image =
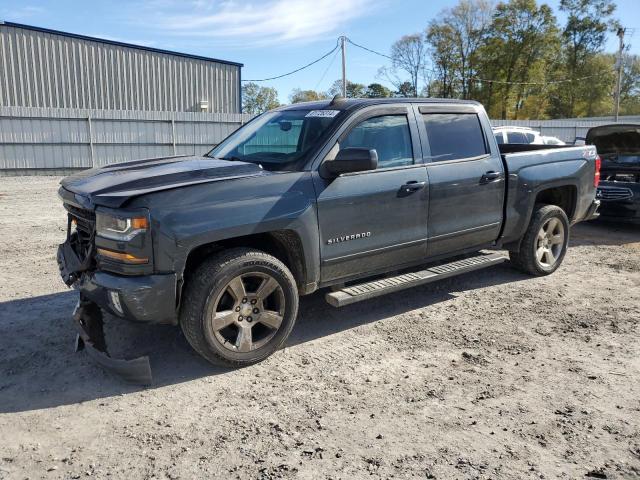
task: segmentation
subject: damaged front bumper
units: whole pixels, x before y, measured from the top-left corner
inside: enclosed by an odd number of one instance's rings
[[[85,349],[92,358],[105,369],[118,375],[128,382],[146,385],[151,383],[152,379],[149,358],[145,356],[128,360],[112,358],[108,351],[105,339],[103,321],[103,310],[129,320],[153,323],[177,323],[176,304],[176,274],[133,276],[118,275],[86,268],[78,257],[72,244],[73,237],[58,247],[57,260],[63,281],[79,291],[80,299],[73,316],[78,331],[76,350]]]
[[[94,302],[84,299],[82,295],[73,315],[78,331],[76,341],[76,351],[85,349],[95,362],[107,370],[119,376],[124,380],[131,383],[143,385],[149,385],[152,381],[152,374],[148,355],[128,360],[112,358],[108,352],[105,340],[103,318],[101,309]]]

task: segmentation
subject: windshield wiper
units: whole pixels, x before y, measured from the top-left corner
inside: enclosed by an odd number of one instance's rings
[[[230,157],[215,157],[218,159],[229,161],[246,161],[236,156],[232,156]]]

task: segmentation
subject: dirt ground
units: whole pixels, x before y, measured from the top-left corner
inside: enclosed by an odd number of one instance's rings
[[[214,369],[192,352],[177,328],[133,325],[108,317],[108,334],[117,349],[149,353],[156,381],[150,388],[130,387],[96,367],[84,353],[73,353],[74,332],[70,317],[77,296],[60,281],[54,255],[65,234],[65,214],[56,195],[57,177],[0,178],[0,479],[73,478],[373,478],[640,478],[640,228],[591,223],[573,228],[571,246],[562,269],[547,278],[529,278],[505,265],[340,309],[327,306],[321,292],[302,299],[299,319],[287,347],[259,365],[238,370]]]

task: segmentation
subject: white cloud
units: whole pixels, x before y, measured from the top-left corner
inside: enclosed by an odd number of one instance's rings
[[[153,24],[167,33],[183,36],[206,37],[225,43],[241,45],[272,44],[290,41],[309,41],[337,33],[351,20],[369,14],[373,8],[371,0],[266,0],[261,2],[229,0],[218,1],[210,0],[193,0],[188,3],[181,3],[180,13],[168,14],[159,14]]]

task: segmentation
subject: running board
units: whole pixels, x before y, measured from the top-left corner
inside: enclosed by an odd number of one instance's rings
[[[334,307],[340,307],[366,300],[394,292],[444,279],[505,262],[508,258],[503,253],[481,253],[475,256],[431,267],[424,270],[404,274],[350,286],[325,294],[325,300]]]

